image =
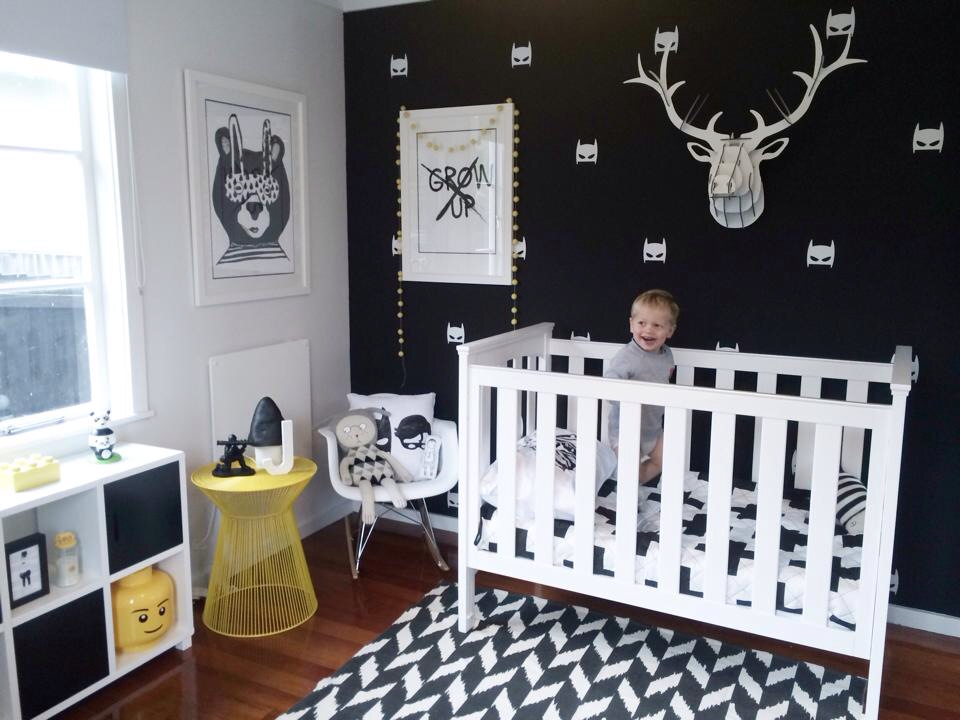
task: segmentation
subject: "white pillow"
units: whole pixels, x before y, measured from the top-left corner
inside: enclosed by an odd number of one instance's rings
[[[575,493],[576,435],[564,429],[555,429],[556,445],[554,469],[554,509],[555,519],[574,520],[576,500]],[[530,520],[534,518],[534,490],[536,470],[536,432],[520,439],[518,443],[516,466],[516,496],[518,520]],[[617,464],[616,456],[609,446],[596,442],[596,467],[595,490],[599,489],[605,480],[612,476]],[[481,480],[480,493],[483,500],[492,505],[497,505],[497,463],[493,462]]]
[[[410,473],[415,478],[419,478],[424,441],[427,435],[431,435],[434,418],[435,392],[418,395],[402,395],[382,393],[367,396],[351,393],[347,396],[350,409],[362,409],[385,410],[387,415],[376,413],[378,421],[378,437],[377,446],[393,455]]]

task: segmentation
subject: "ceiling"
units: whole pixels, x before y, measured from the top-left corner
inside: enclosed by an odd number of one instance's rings
[[[415,2],[422,2],[427,0],[315,0],[322,4],[344,12],[350,12],[410,3]]]

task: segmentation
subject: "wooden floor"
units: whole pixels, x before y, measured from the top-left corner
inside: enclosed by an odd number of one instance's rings
[[[318,612],[306,623],[281,635],[257,639],[230,639],[207,631],[200,618],[200,603],[194,608],[196,628],[192,649],[183,653],[173,649],[61,714],[60,718],[78,719],[155,720],[175,718],[210,720],[258,720],[276,717],[313,689],[317,681],[333,672],[366,643],[388,627],[397,616],[443,578],[455,582],[455,572],[442,573],[432,562],[416,527],[382,520],[363,558],[361,579],[352,581],[348,568],[342,523],[336,523],[303,540],[319,602]],[[889,626],[880,718],[895,720],[910,718],[960,719],[960,640],[895,626]],[[478,573],[477,585],[499,587],[579,604],[660,625],[855,672],[864,673],[863,663],[782,643],[652,613],[500,577]],[[438,532],[446,558],[453,567],[456,559],[455,537]]]

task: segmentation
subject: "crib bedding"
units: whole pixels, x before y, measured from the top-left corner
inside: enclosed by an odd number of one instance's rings
[[[777,597],[777,614],[802,613],[808,520],[808,494],[799,493],[784,498],[782,506]],[[756,487],[751,481],[735,480],[731,500],[727,603],[751,605],[756,513]],[[702,597],[705,562],[706,511],[708,482],[694,473],[688,473],[684,483],[680,587],[682,593]],[[829,609],[831,626],[854,630],[859,582],[862,536],[844,534],[839,528],[834,537]],[[657,579],[660,502],[659,477],[640,488],[637,531],[636,582],[656,587]],[[599,489],[595,514],[594,574],[614,575],[616,514],[616,480],[608,480]],[[554,520],[554,564],[573,567],[574,524],[567,520]],[[497,508],[485,501],[481,505],[481,522],[475,542],[481,549],[497,550]],[[518,557],[533,558],[533,522],[529,518],[517,517],[516,552]]]

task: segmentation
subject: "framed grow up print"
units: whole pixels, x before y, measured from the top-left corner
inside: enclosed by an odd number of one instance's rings
[[[309,249],[307,241],[305,115],[304,95],[185,69],[185,88],[195,301],[199,305],[249,301],[309,293]]]
[[[45,536],[41,533],[35,533],[5,544],[5,550],[11,609],[48,594],[49,588]]]
[[[402,111],[399,118],[400,133],[402,268],[404,281],[418,281],[509,285],[511,281],[511,237],[513,202],[512,188],[514,137],[513,104],[501,104]]]

